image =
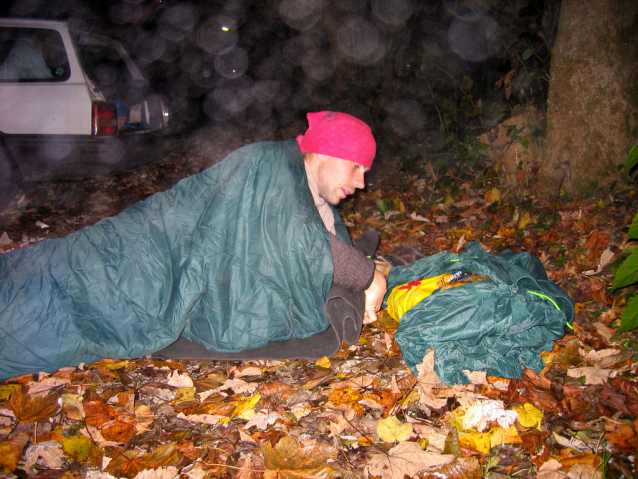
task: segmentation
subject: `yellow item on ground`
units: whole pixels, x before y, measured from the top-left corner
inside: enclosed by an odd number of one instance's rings
[[[391,317],[397,321],[409,310],[414,306],[435,292],[453,287],[461,286],[472,282],[481,281],[489,281],[489,279],[482,276],[470,274],[463,271],[458,271],[454,273],[447,273],[433,277],[425,278],[421,279],[397,286],[393,289],[387,301],[388,311]]]

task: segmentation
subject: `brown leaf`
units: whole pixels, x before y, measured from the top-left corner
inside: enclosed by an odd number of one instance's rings
[[[9,399],[9,406],[15,414],[17,420],[22,423],[29,422],[43,421],[55,415],[59,409],[57,392],[54,392],[44,397],[32,397],[26,392],[26,388],[23,387],[12,392]]]
[[[0,464],[4,469],[4,473],[8,475],[16,470],[22,451],[28,442],[32,434],[33,429],[33,425],[29,424],[20,424],[14,431],[6,441],[0,441]]]
[[[270,443],[266,443],[262,449],[262,454],[267,471],[277,472],[280,479],[316,478],[328,479],[337,478],[338,474],[326,464],[329,460],[335,459],[337,455],[337,450],[329,446],[319,445],[304,447],[294,438],[290,436],[284,436],[273,449]]]
[[[85,402],[83,404],[85,415],[85,420],[87,425],[96,427],[100,427],[111,420],[111,414],[107,405],[101,400]]]
[[[605,438],[620,450],[623,454],[632,454],[635,450],[638,443],[634,429],[630,426],[622,423],[618,423],[606,422],[605,429],[606,433]]]
[[[619,411],[625,412],[629,414],[626,403],[625,396],[622,392],[608,386],[605,384],[599,394],[600,403],[606,406],[611,407]]]
[[[597,258],[601,255],[604,250],[608,247],[610,238],[610,234],[608,232],[596,231],[591,232],[583,247],[591,252],[590,256],[593,256]]]
[[[523,372],[523,378],[531,383],[538,388],[546,390],[551,390],[552,381],[546,377],[542,376],[531,369],[525,368]]]
[[[137,433],[137,429],[135,421],[124,421],[116,419],[102,425],[100,429],[104,438],[108,441],[112,441],[122,443],[127,443]]]
[[[423,473],[419,474],[419,477],[428,478],[432,477],[433,479],[443,477],[446,479],[480,479],[484,477],[478,457],[463,457],[461,458],[457,458],[455,462],[444,466],[429,474],[427,473]]]
[[[512,401],[521,404],[528,402],[536,407],[546,413],[555,413],[563,411],[563,405],[555,398],[551,392],[535,388],[532,384],[526,381],[518,381],[518,388],[524,387],[521,395]]]
[[[263,387],[258,392],[264,397],[280,395],[286,392],[294,389],[293,387],[287,384],[280,382],[270,382],[272,383],[267,383],[263,385]]]
[[[124,477],[131,478],[137,475],[140,471],[173,465],[181,461],[182,455],[176,448],[175,443],[167,443],[154,448],[151,452],[145,453],[135,449],[124,451],[119,451],[104,470],[105,471],[117,477]]]
[[[257,479],[262,476],[262,472],[255,468],[254,459],[252,455],[248,455],[243,461],[240,461],[240,467],[237,473],[234,477],[236,479]]]
[[[386,454],[378,454],[372,457],[368,462],[366,466],[366,470],[368,474],[378,476],[384,479],[403,479],[406,474],[411,477],[420,472],[436,469],[451,463],[455,461],[455,456],[448,454],[438,454],[424,451],[418,443],[414,442],[404,441],[392,449]]]

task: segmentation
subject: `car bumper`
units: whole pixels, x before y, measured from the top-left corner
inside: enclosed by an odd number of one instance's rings
[[[112,172],[125,170],[163,159],[177,144],[176,137],[164,134],[162,130],[155,132],[134,132],[111,137],[97,137],[77,135],[7,135],[2,137],[20,170],[23,181],[46,181],[56,179],[80,179],[107,175]]]

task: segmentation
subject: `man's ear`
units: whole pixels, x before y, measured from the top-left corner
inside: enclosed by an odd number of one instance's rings
[[[325,161],[325,155],[318,154],[313,152],[306,152],[308,153],[304,153],[304,160],[310,165],[318,165]]]

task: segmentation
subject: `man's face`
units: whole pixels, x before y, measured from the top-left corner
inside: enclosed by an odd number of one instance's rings
[[[353,194],[357,188],[362,189],[365,187],[364,174],[368,169],[360,164],[350,161],[325,155],[317,154],[318,166],[315,172],[318,188],[319,195],[329,204],[336,205],[347,196]]]

